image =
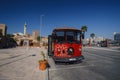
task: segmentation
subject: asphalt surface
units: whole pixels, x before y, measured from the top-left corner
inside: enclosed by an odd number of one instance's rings
[[[68,64],[64,63],[59,63],[55,64],[52,58],[47,59],[49,60],[50,68],[48,69],[49,75],[49,80],[120,80],[120,50],[104,48],[97,48],[93,47],[95,48],[83,48],[83,54],[85,58],[82,63],[78,62],[79,63],[72,63]]]
[[[120,50],[115,48],[108,48],[91,47],[89,48],[83,48],[83,54],[85,58],[86,59],[82,61],[84,62],[70,63],[59,63],[55,64],[52,58],[48,57],[48,60],[50,67],[44,71],[39,70],[38,66],[38,62],[42,57],[40,56],[40,52],[43,51],[46,53],[47,53],[47,50],[43,48],[28,48],[30,49],[24,48],[16,48],[4,49],[0,49],[0,80],[120,80]],[[47,56],[47,54],[45,55]]]

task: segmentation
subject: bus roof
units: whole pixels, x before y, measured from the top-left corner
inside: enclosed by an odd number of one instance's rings
[[[63,30],[61,31],[67,30],[80,31],[82,30],[70,27],[62,27],[60,28],[56,28],[52,31],[60,31]]]

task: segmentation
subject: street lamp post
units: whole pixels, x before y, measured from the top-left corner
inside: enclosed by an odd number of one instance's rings
[[[40,15],[40,45],[41,47],[41,42],[42,38],[41,40],[42,36],[42,31],[41,33],[42,29],[41,31],[43,25],[42,22],[42,17],[45,15]]]

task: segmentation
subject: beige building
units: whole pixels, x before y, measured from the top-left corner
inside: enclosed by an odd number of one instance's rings
[[[41,41],[45,43],[48,43],[48,37],[42,37],[42,40]]]
[[[0,24],[0,36],[6,36],[7,32],[7,26],[4,24]]]
[[[39,31],[33,31],[33,34],[32,35],[28,34],[24,35],[23,33],[15,33],[13,34],[14,36],[15,41],[16,40],[18,45],[23,46],[25,41],[28,40],[29,42],[29,44],[38,43],[40,42],[36,40],[38,39],[37,38],[39,35]]]
[[[39,31],[33,31],[33,34],[32,35],[34,40],[37,40],[37,38],[39,35]]]

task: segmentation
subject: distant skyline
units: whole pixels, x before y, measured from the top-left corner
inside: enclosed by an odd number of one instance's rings
[[[35,30],[41,31],[40,30],[40,24],[41,20],[39,16],[44,15],[42,18],[42,25],[41,29],[42,33],[42,36],[47,36],[52,33],[52,30],[57,27],[61,27],[65,26],[70,27],[74,27],[79,29],[84,25],[88,26],[88,30],[85,34],[87,35],[84,37],[89,38],[91,33],[95,33],[96,36],[104,37],[105,38],[109,38],[113,39],[113,33],[116,32],[120,32],[120,0],[0,0],[0,24],[6,24],[8,27],[8,32],[9,34],[19,32],[23,32],[25,21],[27,25],[27,33],[33,34],[31,33]]]

